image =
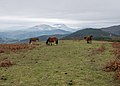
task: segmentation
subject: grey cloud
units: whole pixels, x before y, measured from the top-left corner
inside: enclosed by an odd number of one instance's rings
[[[33,18],[49,18],[64,19],[82,21],[91,21],[91,23],[81,23],[84,25],[88,26],[92,25],[90,26],[96,25],[94,26],[101,25],[109,25],[116,24],[120,23],[120,5],[120,0],[0,0],[0,17],[5,16],[21,16]],[[20,22],[16,21],[12,21],[12,24],[16,23],[21,25],[22,22],[22,25],[30,23],[31,25],[31,22],[26,22],[22,21]],[[11,23],[8,21],[5,22],[1,20],[0,23],[0,25],[7,22],[7,23]],[[97,22],[93,24],[92,22]],[[34,21],[33,23],[35,24]],[[42,23],[41,21],[40,23]],[[36,24],[38,24],[37,22]],[[73,25],[74,27],[74,24]]]

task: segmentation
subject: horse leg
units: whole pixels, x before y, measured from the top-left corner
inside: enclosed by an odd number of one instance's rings
[[[31,44],[31,40],[30,39],[29,44]]]
[[[88,45],[89,43],[89,41],[87,40]]]
[[[52,47],[52,42],[50,44]]]
[[[56,40],[56,44],[58,44],[58,40]]]

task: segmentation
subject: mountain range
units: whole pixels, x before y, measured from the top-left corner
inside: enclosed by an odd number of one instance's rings
[[[66,25],[62,24],[56,24],[52,26],[43,24],[42,25],[38,25],[31,27],[26,27],[28,28],[23,27],[19,27],[13,30],[3,31],[5,32],[0,32],[0,43],[10,43],[22,40],[25,40],[34,37],[38,37],[42,40],[46,40],[48,37],[53,35],[59,37],[61,39],[69,39],[78,38],[82,39],[84,36],[89,35],[93,35],[94,37],[94,39],[111,39],[113,37],[120,37],[120,25],[114,26],[103,28],[87,28],[80,30],[78,28],[77,32],[76,29],[67,27]],[[20,29],[20,28],[24,28],[25,29]],[[55,34],[57,35],[54,35]]]
[[[94,38],[94,39],[98,40],[97,39],[101,40],[100,39],[102,40],[105,39],[111,39],[113,37],[120,37],[117,35],[112,33],[106,32],[108,31],[104,31],[101,29],[97,29],[91,28],[87,28],[85,29],[79,30],[62,38],[63,39],[72,39],[76,38],[83,39],[85,35],[86,36],[92,35]]]
[[[120,25],[115,25],[117,26],[113,26],[105,28],[102,28],[100,29],[106,32],[112,33],[113,34],[120,35]]]
[[[72,32],[70,31],[65,30],[63,29],[68,29],[68,30],[73,28],[66,27],[68,26],[61,24],[60,26],[60,24],[57,26],[52,27],[52,26],[47,25],[43,24],[44,25],[37,25],[32,27],[21,29],[17,29],[13,28],[16,30],[7,30],[9,31],[0,32],[0,38],[7,38],[20,40],[33,37],[45,35],[60,34],[69,34]],[[15,28],[19,28],[21,27],[17,27]],[[11,27],[10,29],[12,29]]]
[[[104,28],[98,28],[100,29],[96,28],[88,28],[80,30],[77,31],[62,38],[63,39],[72,39],[76,38],[83,39],[84,36],[93,35],[94,39],[97,40],[104,40],[115,39],[120,40],[120,25],[115,25],[117,26],[113,26]]]

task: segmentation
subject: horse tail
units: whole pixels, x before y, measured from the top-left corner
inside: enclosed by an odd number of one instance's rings
[[[49,39],[49,37],[46,42],[46,45],[48,45]]]
[[[29,41],[29,44],[31,44],[31,38]]]

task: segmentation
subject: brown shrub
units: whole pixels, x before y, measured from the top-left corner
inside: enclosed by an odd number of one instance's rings
[[[98,48],[88,48],[90,49],[87,51],[91,51],[89,52],[89,56],[90,56],[102,53],[103,52],[106,50],[106,47],[102,45],[103,46],[101,46]]]
[[[118,80],[120,80],[120,65],[118,65],[118,68],[115,72],[115,78]]]
[[[115,72],[115,78],[119,80],[120,80],[120,43],[115,43],[117,42],[113,43],[112,44],[113,50],[112,51],[116,58],[115,60],[111,61],[106,65],[105,70],[106,71],[108,72],[113,71]]]
[[[0,53],[4,53],[5,51],[0,49]]]
[[[119,70],[115,72],[115,79],[120,80],[120,70]]]
[[[17,52],[25,50],[30,50],[36,47],[37,46],[25,44],[0,44],[0,53],[14,52]]]
[[[8,67],[14,65],[15,63],[7,59],[6,59],[2,61],[0,61],[0,67]]]
[[[113,44],[112,42],[112,47],[115,48],[119,48],[120,50],[120,42],[114,42]]]
[[[120,69],[119,66],[120,68],[120,59],[118,59],[108,62],[105,68],[105,71],[110,72],[111,71],[115,71],[119,69]]]

